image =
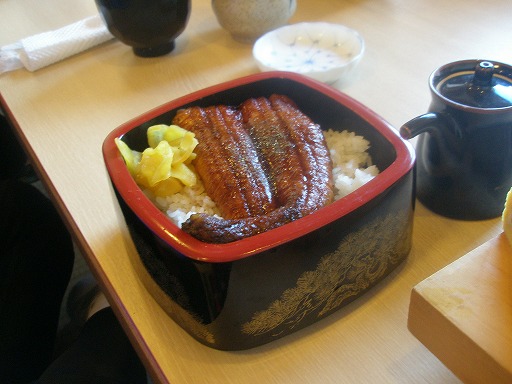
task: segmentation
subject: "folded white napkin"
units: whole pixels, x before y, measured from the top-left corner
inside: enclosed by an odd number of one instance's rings
[[[99,15],[95,15],[59,29],[42,33],[25,38],[17,42],[0,48],[0,73],[10,71],[24,67],[31,72],[59,61],[109,40],[114,37],[107,29],[103,21]]]

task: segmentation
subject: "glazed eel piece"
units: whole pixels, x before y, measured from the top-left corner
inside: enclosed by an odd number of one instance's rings
[[[182,225],[182,229],[203,241],[213,243],[225,243],[234,241],[278,227],[304,216],[324,206],[333,200],[332,163],[320,127],[312,122],[308,117],[298,110],[291,100],[283,96],[275,95],[268,98],[249,99],[240,106],[244,126],[254,145],[276,202],[277,207],[270,212],[237,219],[220,218],[204,214],[194,214]],[[200,174],[205,184],[216,183],[215,178],[210,171],[205,178]],[[202,138],[198,137],[200,143]],[[212,150],[211,145],[207,145]]]
[[[213,106],[205,108],[194,107],[178,111],[172,123],[195,133],[199,143],[196,149],[197,157],[195,164],[196,170],[204,182],[206,192],[216,203],[223,217],[227,219],[235,219],[265,214],[276,208],[271,189],[251,139],[243,127],[242,117],[240,112],[234,108],[223,106]]]

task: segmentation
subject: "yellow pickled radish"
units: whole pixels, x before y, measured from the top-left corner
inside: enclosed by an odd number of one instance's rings
[[[195,186],[197,182],[197,176],[191,163],[196,157],[194,151],[198,143],[193,133],[175,125],[157,124],[147,129],[147,136],[149,147],[141,153],[130,149],[127,144],[119,140],[115,141],[132,175],[139,186],[151,190],[154,195],[162,197],[178,193],[184,186]]]
[[[171,166],[171,171],[172,177],[178,179],[186,186],[194,186],[197,182],[197,176],[188,166],[183,163],[179,163]]]
[[[166,141],[162,141],[154,148],[148,148],[144,150],[138,167],[136,171],[136,181],[146,187],[152,187],[159,182],[168,178],[171,176],[171,167],[174,154],[170,145]]]
[[[504,210],[502,215],[502,219],[504,232],[510,244],[512,245],[512,189],[510,189],[507,195]]]
[[[147,137],[148,143],[151,148],[156,148],[159,143],[164,140],[164,136],[166,129],[167,131],[168,126],[164,124],[157,124],[159,125],[154,125],[148,128],[147,133]]]
[[[136,168],[141,158],[141,153],[130,149],[128,145],[125,142],[118,138],[115,138],[115,143],[121,154],[123,158],[130,173],[133,176],[135,173]]]
[[[177,179],[171,176],[170,178],[163,180],[150,189],[154,194],[156,196],[160,197],[164,197],[172,195],[176,193],[180,192],[184,185]]]
[[[181,163],[185,163],[189,159],[198,143],[198,142],[193,133],[187,131],[184,136],[180,140],[179,146],[173,147],[174,155],[173,164]]]
[[[193,133],[186,130],[176,125],[170,125],[165,132],[164,136],[164,140],[165,140],[170,143],[171,146],[176,144],[174,144],[174,142],[182,138],[187,134],[192,134],[193,136]]]
[[[174,125],[157,124],[152,126],[147,129],[147,135],[148,143],[150,147],[154,148],[163,140],[167,141],[171,146],[179,146],[181,138],[183,138],[188,131],[178,126]]]

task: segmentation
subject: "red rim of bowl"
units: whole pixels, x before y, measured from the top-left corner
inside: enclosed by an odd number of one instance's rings
[[[153,233],[181,254],[192,259],[207,262],[229,262],[251,256],[298,238],[332,222],[355,210],[389,188],[404,175],[411,170],[414,164],[414,158],[412,146],[401,138],[393,127],[367,107],[341,92],[316,80],[294,73],[275,71],[270,71],[247,76],[222,83],[197,91],[164,104],[123,124],[111,132],[104,141],[102,150],[106,166],[113,184],[120,195],[129,207]],[[145,122],[166,112],[220,91],[270,78],[287,79],[301,83],[338,101],[364,119],[392,144],[396,152],[396,158],[393,163],[373,179],[350,194],[317,211],[290,223],[257,235],[227,244],[214,244],[202,242],[179,228],[145,196],[129,173],[124,161],[115,144],[115,138],[120,138],[129,131]]]

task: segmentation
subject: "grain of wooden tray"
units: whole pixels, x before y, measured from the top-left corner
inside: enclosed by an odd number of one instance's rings
[[[500,234],[415,286],[412,291],[409,310],[408,327],[412,334],[420,341],[465,383],[512,383],[512,248],[504,234]]]

